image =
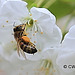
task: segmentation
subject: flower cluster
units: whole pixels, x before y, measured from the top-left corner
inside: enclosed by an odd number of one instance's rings
[[[62,40],[62,35],[61,31],[57,25],[56,24],[56,19],[54,15],[51,12],[44,8],[40,8],[32,7],[29,12],[27,8],[27,3],[23,1],[19,0],[13,1],[6,1],[2,2],[2,0],[0,2],[1,6],[0,7],[0,74],[7,75],[74,75],[75,73],[75,67],[74,69],[72,65],[75,65],[75,59],[74,61],[75,53],[75,45],[74,47],[75,41],[75,37],[74,33],[75,29],[75,26],[72,26],[69,31],[66,35],[63,41]],[[25,23],[27,27],[26,32],[29,35],[27,35],[30,39],[31,42],[35,44],[38,51],[34,55],[25,53],[27,60],[26,60],[21,56],[19,57],[16,50],[16,42],[13,35],[12,36],[13,30],[13,26],[15,23],[15,26]],[[71,65],[70,68],[67,66]]]

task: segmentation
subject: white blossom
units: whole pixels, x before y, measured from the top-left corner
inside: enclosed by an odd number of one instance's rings
[[[32,7],[29,12],[27,8],[27,3],[23,1],[15,1],[11,0],[13,1],[7,1],[1,5],[0,12],[0,45],[1,43],[0,50],[0,70],[7,75],[64,75],[62,74],[67,75],[69,70],[69,74],[74,75],[74,73],[75,69],[64,69],[63,65],[73,64],[75,63],[74,58],[74,50],[75,48],[73,44],[74,44],[75,34],[74,36],[75,26],[71,28],[65,37],[62,43],[61,44],[62,35],[61,31],[57,25],[56,26],[56,21],[55,17],[51,12],[44,8],[40,8]],[[13,35],[12,36],[13,30],[13,25],[15,22],[15,25],[19,25],[24,23],[27,24],[27,28],[26,33],[28,33],[28,35],[27,35],[30,39],[31,42],[35,44],[38,51],[38,52],[34,54],[35,55],[25,53],[26,55],[27,60],[26,60],[21,56],[19,57],[16,50],[16,42]]]

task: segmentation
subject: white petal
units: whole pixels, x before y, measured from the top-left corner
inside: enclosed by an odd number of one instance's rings
[[[7,0],[0,0],[0,9],[2,5],[2,4]]]
[[[31,38],[31,42],[35,44],[38,51],[39,51],[41,52],[38,52],[37,53],[33,55],[29,55],[28,53],[28,55],[26,54],[28,59],[31,60],[40,60],[41,56],[41,53],[42,49],[43,51],[51,49],[51,47],[54,47],[59,46],[62,36],[61,31],[56,25],[55,22],[55,16],[52,15],[47,9],[43,8],[37,8],[33,7],[32,9],[31,7],[31,11],[30,9],[32,16],[33,20],[37,20],[37,21],[33,26],[32,30],[31,32],[28,28],[29,34],[28,36]],[[34,32],[38,29],[37,33]],[[40,33],[43,32],[43,34]],[[38,55],[39,53],[40,53],[40,55]]]
[[[43,8],[39,8],[33,7],[33,9],[32,7],[30,11],[34,20],[37,20],[37,23],[40,27],[48,32],[52,32],[53,31],[53,27],[55,24],[55,20],[56,22],[55,18],[56,17],[47,10],[48,9]]]
[[[71,27],[69,31],[66,35],[64,39],[61,47],[60,46],[60,51],[59,55],[57,59],[57,63],[60,68],[63,68],[61,69],[65,72],[69,72],[67,73],[71,72],[75,72],[75,45],[74,47],[75,43],[75,25]],[[64,65],[67,65],[67,68],[64,68]],[[72,66],[69,66],[70,65]]]
[[[10,40],[11,39],[12,41],[13,35],[12,37],[13,30],[12,32],[13,29],[13,25],[15,21],[15,25],[17,25],[21,24],[20,19],[24,17],[27,17],[29,13],[27,7],[26,8],[27,3],[22,1],[7,1],[1,6],[0,17],[0,31],[1,37],[0,38],[0,42],[4,42]],[[6,37],[6,38],[5,39],[5,37]]]
[[[41,57],[41,51],[45,51],[51,49],[51,47],[55,47],[60,45],[60,41],[61,41],[62,35],[60,30],[55,24],[55,27],[53,28],[53,33],[51,34],[48,32],[45,33],[44,31],[42,35],[40,32],[38,32],[36,34],[34,33],[35,35],[33,36],[33,34],[31,35],[31,34],[29,34],[30,36],[29,37],[31,37],[31,41],[33,43],[36,45],[36,48],[39,51],[35,53],[34,55],[26,54],[27,55],[27,57],[29,60],[40,60]],[[33,42],[36,41],[36,43]],[[32,33],[31,31],[30,33]],[[47,35],[46,33],[48,33]],[[40,53],[40,56],[39,53]],[[37,57],[35,58],[35,57]],[[34,31],[35,32],[35,31]],[[40,52],[39,52],[40,51]],[[39,59],[38,59],[39,58]]]
[[[1,8],[0,17],[0,26],[5,25],[9,25],[13,24],[13,23],[18,21],[19,19],[19,22],[21,18],[26,17],[30,14],[29,13],[27,7],[26,8],[27,3],[22,1],[5,1],[7,2],[3,4]],[[8,23],[5,22],[9,21],[8,22]]]
[[[69,31],[66,35],[62,43],[62,48],[68,50],[74,50],[75,52],[75,25],[71,27]]]
[[[19,19],[21,17],[27,17],[28,16],[28,12],[27,7],[26,8],[27,3],[23,1],[6,1],[5,5],[4,3],[3,6],[2,5],[0,15],[2,18],[2,16],[12,19]]]
[[[68,53],[63,53],[59,56],[58,56],[57,60],[57,64],[63,71],[68,73],[73,72],[75,71],[75,52],[66,52]]]
[[[51,19],[55,24],[56,21],[55,16],[49,11],[45,8],[40,8],[32,7],[30,11],[32,13],[33,19],[37,19],[37,20],[46,15],[49,15]]]

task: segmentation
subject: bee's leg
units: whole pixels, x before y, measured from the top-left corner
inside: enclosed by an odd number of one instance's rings
[[[23,57],[27,60],[26,56],[23,50],[20,50],[21,53]]]
[[[14,28],[15,26],[15,21],[13,24]]]
[[[19,49],[20,51],[18,41],[17,43],[17,52],[20,57]]]

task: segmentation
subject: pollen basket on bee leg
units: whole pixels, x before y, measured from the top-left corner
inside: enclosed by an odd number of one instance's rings
[[[30,39],[26,36],[22,36],[22,39],[26,42],[30,42]]]

